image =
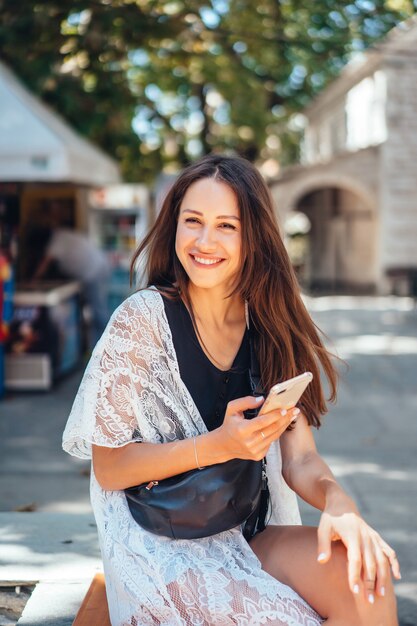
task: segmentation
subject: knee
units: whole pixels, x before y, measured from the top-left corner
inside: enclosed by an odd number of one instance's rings
[[[348,573],[348,565],[347,552],[345,547],[341,541],[332,543],[332,548],[331,557],[328,563],[329,567],[328,575],[330,577],[332,588],[336,591],[337,595],[345,595],[349,597],[351,593],[349,586]]]
[[[388,580],[385,586],[385,593],[383,597],[374,590],[372,603],[369,597],[370,593],[361,582],[358,595],[352,592],[349,585],[347,550],[341,542],[335,542],[332,546],[332,556],[330,561],[333,561],[329,575],[334,597],[336,601],[329,616],[342,624],[355,624],[355,626],[398,626],[396,602],[392,580]],[[328,623],[332,623],[331,618]]]

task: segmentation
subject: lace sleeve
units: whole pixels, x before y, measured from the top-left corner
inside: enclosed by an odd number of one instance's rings
[[[141,323],[133,297],[123,303],[115,312],[101,338],[95,348],[80,385],[63,436],[63,449],[70,454],[82,458],[91,458],[91,444],[109,447],[118,447],[142,439],[137,420],[137,390],[133,382],[133,372],[135,349],[138,343],[136,326]]]

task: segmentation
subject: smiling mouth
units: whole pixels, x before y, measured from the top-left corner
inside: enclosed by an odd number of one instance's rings
[[[200,265],[208,266],[212,266],[217,265],[223,261],[224,259],[218,258],[220,259],[210,259],[194,255],[190,255],[194,262]]]

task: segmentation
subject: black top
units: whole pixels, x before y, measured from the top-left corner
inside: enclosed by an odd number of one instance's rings
[[[196,405],[209,431],[213,430],[222,424],[228,402],[237,398],[252,394],[249,378],[250,356],[249,332],[246,330],[240,347],[231,368],[227,371],[223,371],[216,367],[205,354],[198,340],[189,312],[181,300],[176,301],[163,297],[166,315],[171,331],[181,377]]]

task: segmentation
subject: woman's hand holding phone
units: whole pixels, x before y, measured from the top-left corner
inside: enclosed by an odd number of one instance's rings
[[[291,423],[295,422],[300,412],[295,406],[307,386],[313,377],[309,371],[298,376],[273,386],[266,400],[262,397],[255,398],[248,396],[234,400],[228,403],[223,425],[218,430],[221,435],[219,444],[225,455],[224,461],[234,458],[260,460],[265,456],[272,442],[279,438]],[[258,416],[251,419],[245,419],[243,412],[260,408]]]
[[[225,461],[234,458],[261,460],[266,454],[272,442],[278,439],[300,412],[298,408],[294,407],[288,410],[280,409],[269,411],[252,419],[245,419],[244,411],[261,407],[264,397],[255,398],[251,396],[247,396],[232,401],[228,403],[223,425],[218,429],[219,435],[219,444],[223,450]]]

